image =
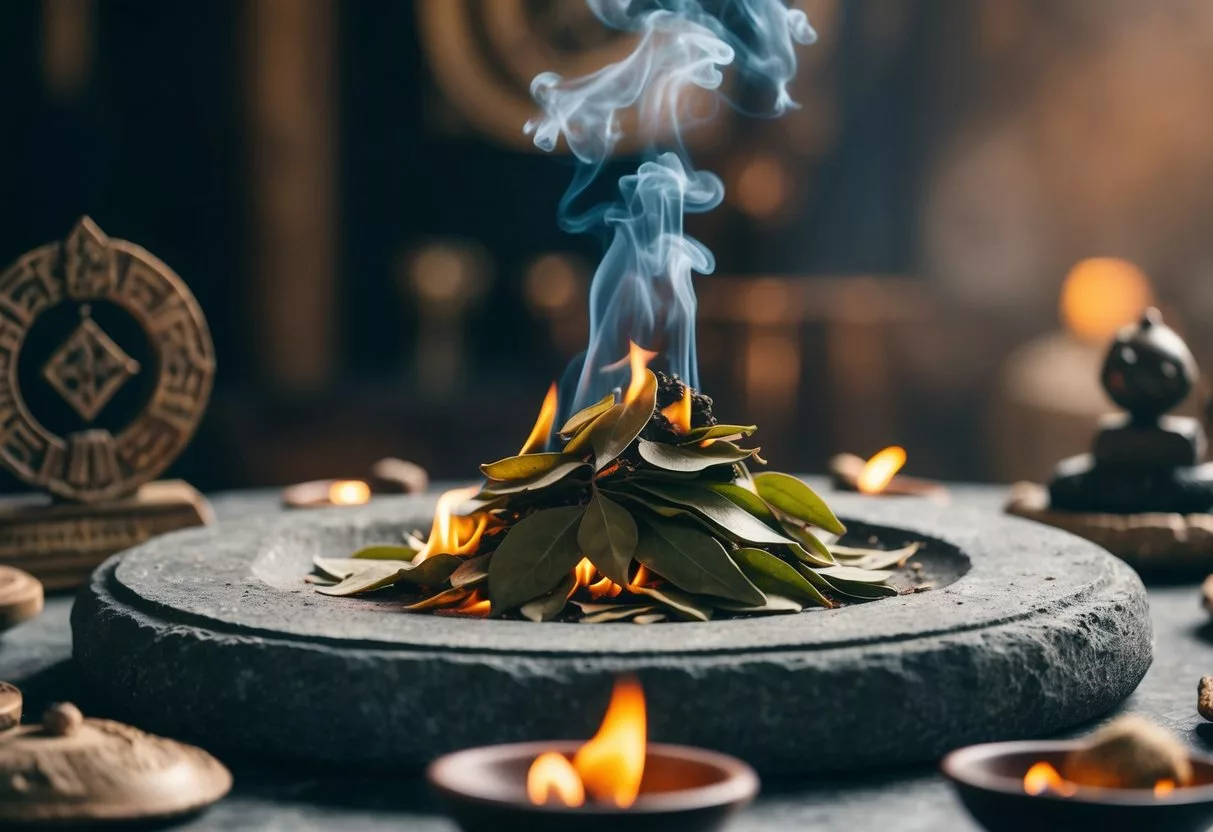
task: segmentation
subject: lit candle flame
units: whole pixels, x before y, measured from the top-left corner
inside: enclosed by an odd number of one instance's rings
[[[1038,762],[1031,767],[1023,778],[1023,786],[1026,793],[1030,795],[1037,796],[1050,792],[1066,797],[1073,796],[1076,791],[1076,786],[1063,778],[1053,766],[1046,762]]]
[[[527,794],[532,803],[538,805],[547,804],[553,795],[567,806],[580,806],[587,792],[597,802],[628,809],[637,799],[644,770],[647,738],[646,706],[640,683],[633,677],[623,677],[616,682],[609,707],[597,734],[578,749],[570,765],[563,755],[548,752],[541,755],[531,764],[527,779]]]
[[[542,403],[540,412],[529,436],[519,452],[519,455],[527,454],[544,447],[551,433],[558,407],[558,394],[557,385],[553,381]]]
[[[906,462],[907,456],[905,449],[899,446],[892,446],[881,451],[869,459],[857,477],[856,486],[861,493],[868,494],[878,494],[883,492],[893,478]]]
[[[371,489],[367,483],[359,480],[337,480],[330,485],[328,493],[329,502],[336,506],[348,506],[361,505],[367,503],[371,496]]]
[[[650,362],[657,356],[656,352],[647,350],[630,341],[629,346],[629,353],[627,360],[631,372],[629,385],[624,396],[624,403],[630,404],[638,398],[643,391],[645,382],[645,370]]]
[[[678,434],[687,434],[691,429],[691,415],[692,395],[690,387],[684,384],[682,397],[677,401],[661,410],[662,415],[666,417]]]

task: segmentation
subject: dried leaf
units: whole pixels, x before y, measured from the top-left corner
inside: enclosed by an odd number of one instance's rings
[[[708,521],[727,535],[743,542],[762,544],[791,544],[793,540],[773,529],[726,497],[719,494],[713,490],[694,485],[637,481],[635,486],[668,502],[673,506],[687,508]]]
[[[853,566],[833,566],[815,570],[821,575],[832,581],[839,580],[870,584],[884,583],[894,574],[888,571],[864,569]]]
[[[733,558],[750,580],[764,592],[789,597],[800,602],[811,603],[827,608],[834,607],[831,602],[793,566],[780,558],[764,550],[755,548],[739,548],[731,554]]]
[[[615,405],[615,394],[612,392],[596,403],[581,410],[568,419],[560,431],[561,435],[567,438],[571,438],[584,428],[589,426],[592,422]]]
[[[653,599],[674,612],[679,617],[687,620],[710,621],[713,611],[712,605],[701,602],[691,595],[672,589],[664,587],[660,588],[633,586],[629,586],[628,591],[634,594],[643,595]]]
[[[354,559],[395,560],[409,562],[416,556],[417,550],[407,546],[389,545],[372,545],[359,550],[348,557]]]
[[[580,619],[580,623],[589,624],[607,623],[624,620],[638,615],[652,612],[655,608],[651,606],[616,605],[613,609],[584,616]]]
[[[595,453],[595,470],[600,471],[610,464],[634,442],[652,418],[656,404],[657,380],[652,371],[646,369],[644,383],[638,396],[634,401],[614,406],[598,419],[591,430],[590,440]]]
[[[332,586],[339,582],[326,576],[322,576],[313,574],[308,574],[303,576],[302,580],[306,583],[318,586]]]
[[[571,571],[561,581],[556,588],[543,597],[527,603],[520,608],[520,613],[526,618],[535,622],[549,621],[560,615],[577,588],[576,580],[574,575]]]
[[[822,498],[813,491],[807,484],[796,478],[780,472],[764,472],[754,476],[754,481],[759,495],[771,507],[803,522],[818,527],[835,534],[845,534],[845,527],[838,519]]]
[[[773,594],[767,593],[767,604],[760,606],[750,606],[726,602],[717,602],[717,608],[733,613],[766,614],[797,613],[803,610],[802,604],[790,598]]]
[[[500,615],[549,593],[576,565],[582,556],[577,540],[577,529],[585,510],[574,506],[541,510],[521,520],[512,527],[494,553],[489,569],[489,591],[493,614]]]
[[[901,548],[893,550],[884,550],[834,546],[830,547],[832,553],[839,559],[844,560],[846,565],[868,570],[882,570],[905,566],[906,561],[920,550],[922,544],[915,542]]]
[[[481,494],[494,497],[541,490],[552,486],[579,472],[589,474],[591,470],[589,464],[576,460],[568,460],[559,465],[533,478],[508,482],[495,482],[487,484],[482,490]]]
[[[481,584],[488,579],[488,568],[492,553],[470,557],[463,561],[460,565],[452,574],[449,580],[452,588],[471,587]]]
[[[415,603],[402,607],[406,612],[418,612],[441,609],[461,603],[472,595],[472,591],[464,588],[449,589],[423,599]]]
[[[532,479],[552,470],[568,461],[567,457],[559,452],[526,454],[510,457],[480,466],[482,473],[491,480],[500,481],[511,481]]]
[[[719,441],[707,447],[670,445],[641,439],[638,448],[641,457],[650,464],[665,470],[679,472],[698,472],[717,465],[734,464],[752,456],[754,451],[741,449],[727,442]]]
[[[630,569],[637,543],[638,533],[635,521],[627,510],[595,489],[578,529],[577,540],[582,552],[599,572],[621,586],[626,586],[629,580]]]
[[[655,517],[645,517],[641,525],[636,558],[649,569],[672,583],[678,588],[689,593],[714,596],[756,605],[766,602],[763,593],[749,581],[717,540],[694,525],[669,521]]]
[[[719,425],[708,426],[692,429],[680,439],[680,444],[696,443],[711,439],[724,439],[742,436],[747,437],[753,434],[757,429],[756,425],[743,426],[739,425]]]
[[[632,623],[640,625],[645,625],[657,623],[666,620],[667,616],[661,613],[649,613],[638,615],[632,619]]]
[[[460,558],[449,554],[442,553],[432,555],[419,563],[399,561],[354,559],[338,560],[315,558],[316,566],[326,573],[336,577],[347,568],[343,564],[349,563],[358,564],[354,571],[341,575],[342,581],[331,587],[322,587],[317,590],[323,594],[334,596],[348,596],[368,592],[402,582],[418,586],[433,587],[444,585],[462,562]]]
[[[829,569],[814,569],[802,564],[797,564],[798,571],[808,580],[816,586],[832,593],[862,600],[869,600],[892,596],[898,594],[895,588],[886,584],[866,581],[851,581],[844,578],[828,577],[823,573]],[[846,567],[830,567],[830,569],[841,569]]]

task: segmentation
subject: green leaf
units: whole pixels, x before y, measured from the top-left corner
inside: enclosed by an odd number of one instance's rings
[[[803,576],[816,586],[833,593],[863,600],[870,600],[899,594],[895,588],[886,584],[867,581],[854,581],[839,577],[828,577],[824,573],[832,569],[843,569],[847,567],[832,567],[825,569],[813,569],[803,564],[798,564],[797,569]]]
[[[595,471],[601,471],[609,465],[634,442],[651,419],[656,405],[657,380],[652,371],[646,369],[644,382],[639,395],[633,402],[617,405],[602,415],[592,427],[590,440],[595,453]]]
[[[846,565],[868,570],[882,570],[905,566],[906,561],[920,550],[921,543],[915,542],[902,548],[893,550],[883,550],[834,546],[830,547],[832,553]]]
[[[638,539],[638,531],[635,521],[627,510],[595,489],[578,529],[577,541],[583,553],[597,569],[602,574],[621,586],[628,585],[630,569]]]
[[[752,456],[754,451],[741,449],[731,443],[719,441],[705,448],[670,445],[641,439],[639,443],[639,455],[648,463],[662,469],[678,472],[698,472],[717,465],[734,464]]]
[[[763,593],[748,580],[717,540],[694,525],[649,517],[645,517],[641,526],[636,558],[650,570],[686,592],[720,597],[756,605],[765,603]]]
[[[642,614],[651,613],[655,608],[651,605],[646,606],[626,605],[617,605],[612,609],[583,616],[579,622],[585,624],[591,624],[606,623],[628,619]]]
[[[495,497],[542,490],[561,482],[575,473],[582,471],[589,475],[591,471],[589,464],[576,460],[569,460],[531,479],[504,483],[490,483],[482,489],[481,494]]]
[[[391,545],[369,545],[348,556],[352,559],[395,560],[409,562],[417,554],[417,550],[407,546]]]
[[[465,559],[449,578],[452,588],[471,587],[481,584],[488,579],[488,568],[492,553],[475,556]]]
[[[320,587],[317,591],[325,595],[338,596],[348,596],[368,592],[402,582],[420,586],[435,587],[445,584],[461,563],[461,558],[448,554],[435,554],[418,563],[382,560],[348,560],[362,567],[341,575],[340,582],[330,587]],[[339,576],[335,569],[345,570],[340,561],[317,558],[317,566],[330,575]]]
[[[768,593],[766,604],[761,606],[750,606],[738,604],[731,602],[717,602],[717,608],[730,612],[737,613],[762,614],[797,613],[803,610],[802,604],[790,598]]]
[[[721,439],[739,436],[749,437],[757,430],[757,426],[753,425],[744,426],[738,425],[719,425],[708,426],[692,429],[680,439],[680,444],[686,444],[699,442],[710,439]]]
[[[561,435],[570,438],[589,425],[596,419],[615,405],[615,395],[613,391],[598,402],[583,409],[572,416],[559,431]]]
[[[550,471],[567,462],[567,457],[558,451],[548,453],[536,453],[510,457],[494,462],[480,465],[480,469],[487,478],[497,481],[511,481],[532,479]]]
[[[794,541],[776,531],[726,497],[706,488],[686,484],[637,481],[635,486],[664,500],[675,506],[688,508],[728,535],[743,542],[765,544],[788,544]]]
[[[575,536],[584,510],[575,506],[546,509],[536,512],[515,524],[495,551],[489,567],[489,591],[493,614],[498,615],[519,607],[551,591],[580,561],[582,554]]]
[[[733,558],[743,571],[763,592],[790,597],[800,602],[811,603],[828,608],[833,607],[832,603],[794,567],[775,555],[759,548],[740,548],[732,553]]]
[[[576,580],[574,574],[570,571],[561,581],[554,590],[540,598],[522,605],[519,612],[527,619],[536,622],[550,621],[560,615],[577,588]]]
[[[632,586],[628,586],[628,591],[634,594],[644,595],[656,601],[673,612],[679,617],[688,620],[708,621],[712,618],[713,609],[710,604],[700,602],[693,596],[673,589]]]
[[[832,581],[837,580],[870,584],[884,583],[894,574],[888,571],[863,569],[853,566],[834,566],[815,570],[820,574]]]
[[[836,562],[829,548],[809,529],[791,522],[784,522],[782,527],[797,542],[791,551],[800,561],[816,566],[834,566]]]
[[[708,483],[708,488],[725,497],[752,515],[777,528],[779,527],[779,520],[767,504],[756,494],[743,486],[735,483]]]
[[[838,535],[845,534],[845,527],[838,519],[822,498],[801,480],[781,472],[766,472],[755,475],[754,480],[759,496],[772,507],[799,520]]]

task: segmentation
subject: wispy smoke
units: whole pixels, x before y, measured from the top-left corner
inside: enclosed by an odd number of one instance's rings
[[[534,78],[530,89],[543,114],[525,126],[539,148],[551,151],[562,137],[580,165],[560,205],[560,225],[572,233],[604,227],[612,239],[591,283],[589,343],[585,355],[571,366],[560,396],[565,414],[597,400],[615,387],[626,385],[628,370],[618,363],[627,355],[629,339],[663,354],[665,367],[694,387],[698,386],[695,334],[696,299],[690,273],[710,274],[716,262],[707,246],[683,233],[684,214],[708,211],[721,203],[725,186],[714,173],[694,170],[681,138],[690,124],[711,117],[724,78],[723,69],[730,66],[771,102],[764,112],[776,116],[793,105],[786,88],[796,71],[795,43],[811,44],[817,37],[803,12],[788,8],[782,0],[585,0],[598,18],[611,27],[638,33],[637,47],[627,58],[584,77],[566,79],[549,71]],[[665,137],[670,144],[664,152],[653,146],[636,172],[619,179],[620,201],[577,211],[575,205],[622,139],[621,113],[633,108],[644,136]]]

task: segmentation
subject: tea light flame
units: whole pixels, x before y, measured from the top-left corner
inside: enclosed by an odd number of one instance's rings
[[[905,464],[907,457],[905,449],[899,446],[891,446],[875,454],[865,465],[857,477],[856,486],[861,493],[872,495],[879,494],[885,490],[893,478]]]
[[[330,485],[328,493],[329,502],[336,506],[352,506],[366,504],[371,496],[371,488],[366,482],[358,480],[337,480]]]
[[[1176,785],[1174,781],[1168,779],[1158,780],[1153,789],[1155,797],[1164,797],[1173,793],[1176,789]]]
[[[1063,778],[1057,770],[1050,764],[1046,762],[1038,762],[1031,767],[1022,779],[1025,792],[1030,795],[1037,796],[1050,792],[1067,797],[1072,796],[1076,791],[1076,786]]]
[[[570,761],[562,754],[555,752],[547,752],[536,758],[529,770],[526,784],[528,799],[535,805],[545,805],[552,802],[558,802],[562,805],[575,808],[585,804],[585,789],[580,777]]]

